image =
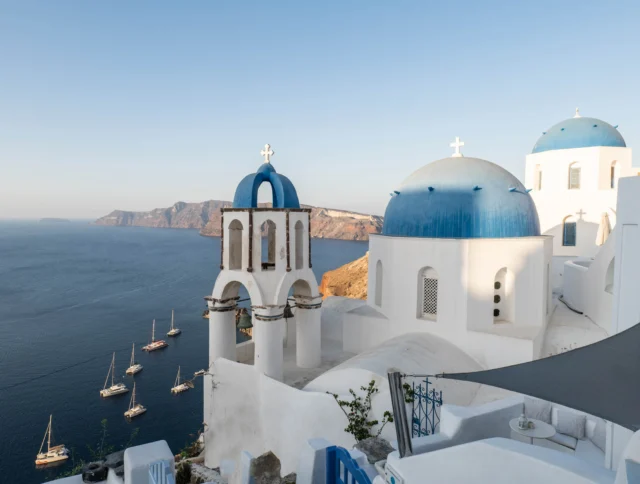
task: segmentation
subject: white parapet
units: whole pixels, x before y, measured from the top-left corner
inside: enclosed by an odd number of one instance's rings
[[[169,447],[166,441],[162,440],[126,449],[124,456],[125,480],[127,484],[149,484],[149,465],[160,460],[166,460],[170,462],[170,468],[173,474],[175,474],[175,465],[174,456]]]

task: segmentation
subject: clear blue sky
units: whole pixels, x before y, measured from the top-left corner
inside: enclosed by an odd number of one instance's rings
[[[0,218],[99,217],[114,209],[145,210],[170,205],[179,200],[231,199],[239,179],[259,167],[261,146],[270,142],[276,152],[272,164],[295,183],[302,203],[383,214],[390,192],[410,173],[426,163],[450,155],[449,143],[458,135],[466,142],[463,153],[497,162],[522,179],[525,159],[541,132],[580,108],[582,113],[618,125],[629,146],[639,145],[640,1],[344,1],[52,1],[0,1]]]

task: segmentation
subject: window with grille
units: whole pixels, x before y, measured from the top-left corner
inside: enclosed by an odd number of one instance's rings
[[[579,189],[580,187],[580,175],[581,171],[580,166],[575,165],[577,166],[572,166],[570,167],[569,176],[569,189]]]
[[[576,246],[576,235],[577,229],[576,222],[565,222],[563,228],[563,246]]]
[[[423,279],[423,304],[422,309],[423,315],[437,315],[438,283],[438,279],[425,277]]]

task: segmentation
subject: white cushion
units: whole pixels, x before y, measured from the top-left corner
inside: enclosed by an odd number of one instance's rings
[[[590,440],[603,452],[605,452],[606,446],[606,425],[605,421],[601,419],[596,419],[593,432],[591,432]]]
[[[586,415],[561,408],[553,408],[554,418],[557,414],[557,421],[553,424],[558,432],[564,434],[574,437],[579,440],[584,438],[585,434]]]
[[[548,440],[573,450],[575,450],[577,445],[578,441],[577,439],[571,436],[556,432],[556,434],[548,439]]]
[[[603,451],[602,451],[589,440],[588,439],[578,440],[574,455],[582,460],[593,463],[599,465],[604,465],[604,461],[605,455]]]
[[[551,424],[551,403],[543,400],[531,398],[526,396],[524,398],[524,412],[526,417],[539,420]]]

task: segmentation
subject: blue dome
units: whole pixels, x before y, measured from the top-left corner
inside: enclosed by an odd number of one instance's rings
[[[536,153],[553,150],[601,146],[606,147],[626,147],[626,143],[621,135],[615,127],[599,119],[586,117],[575,117],[563,121],[553,126],[540,137],[533,148],[532,153]]]
[[[258,189],[263,182],[267,182],[271,185],[273,200],[273,208],[300,208],[298,197],[295,188],[292,183],[287,177],[278,174],[270,163],[265,163],[260,166],[255,174],[247,175],[239,184],[234,195],[233,208],[258,208]]]
[[[520,181],[506,170],[491,162],[475,158],[453,157],[436,161],[421,168],[408,177],[393,195],[386,209],[382,234],[390,236],[444,238],[499,238],[536,236],[540,235],[539,219],[533,200]]]

